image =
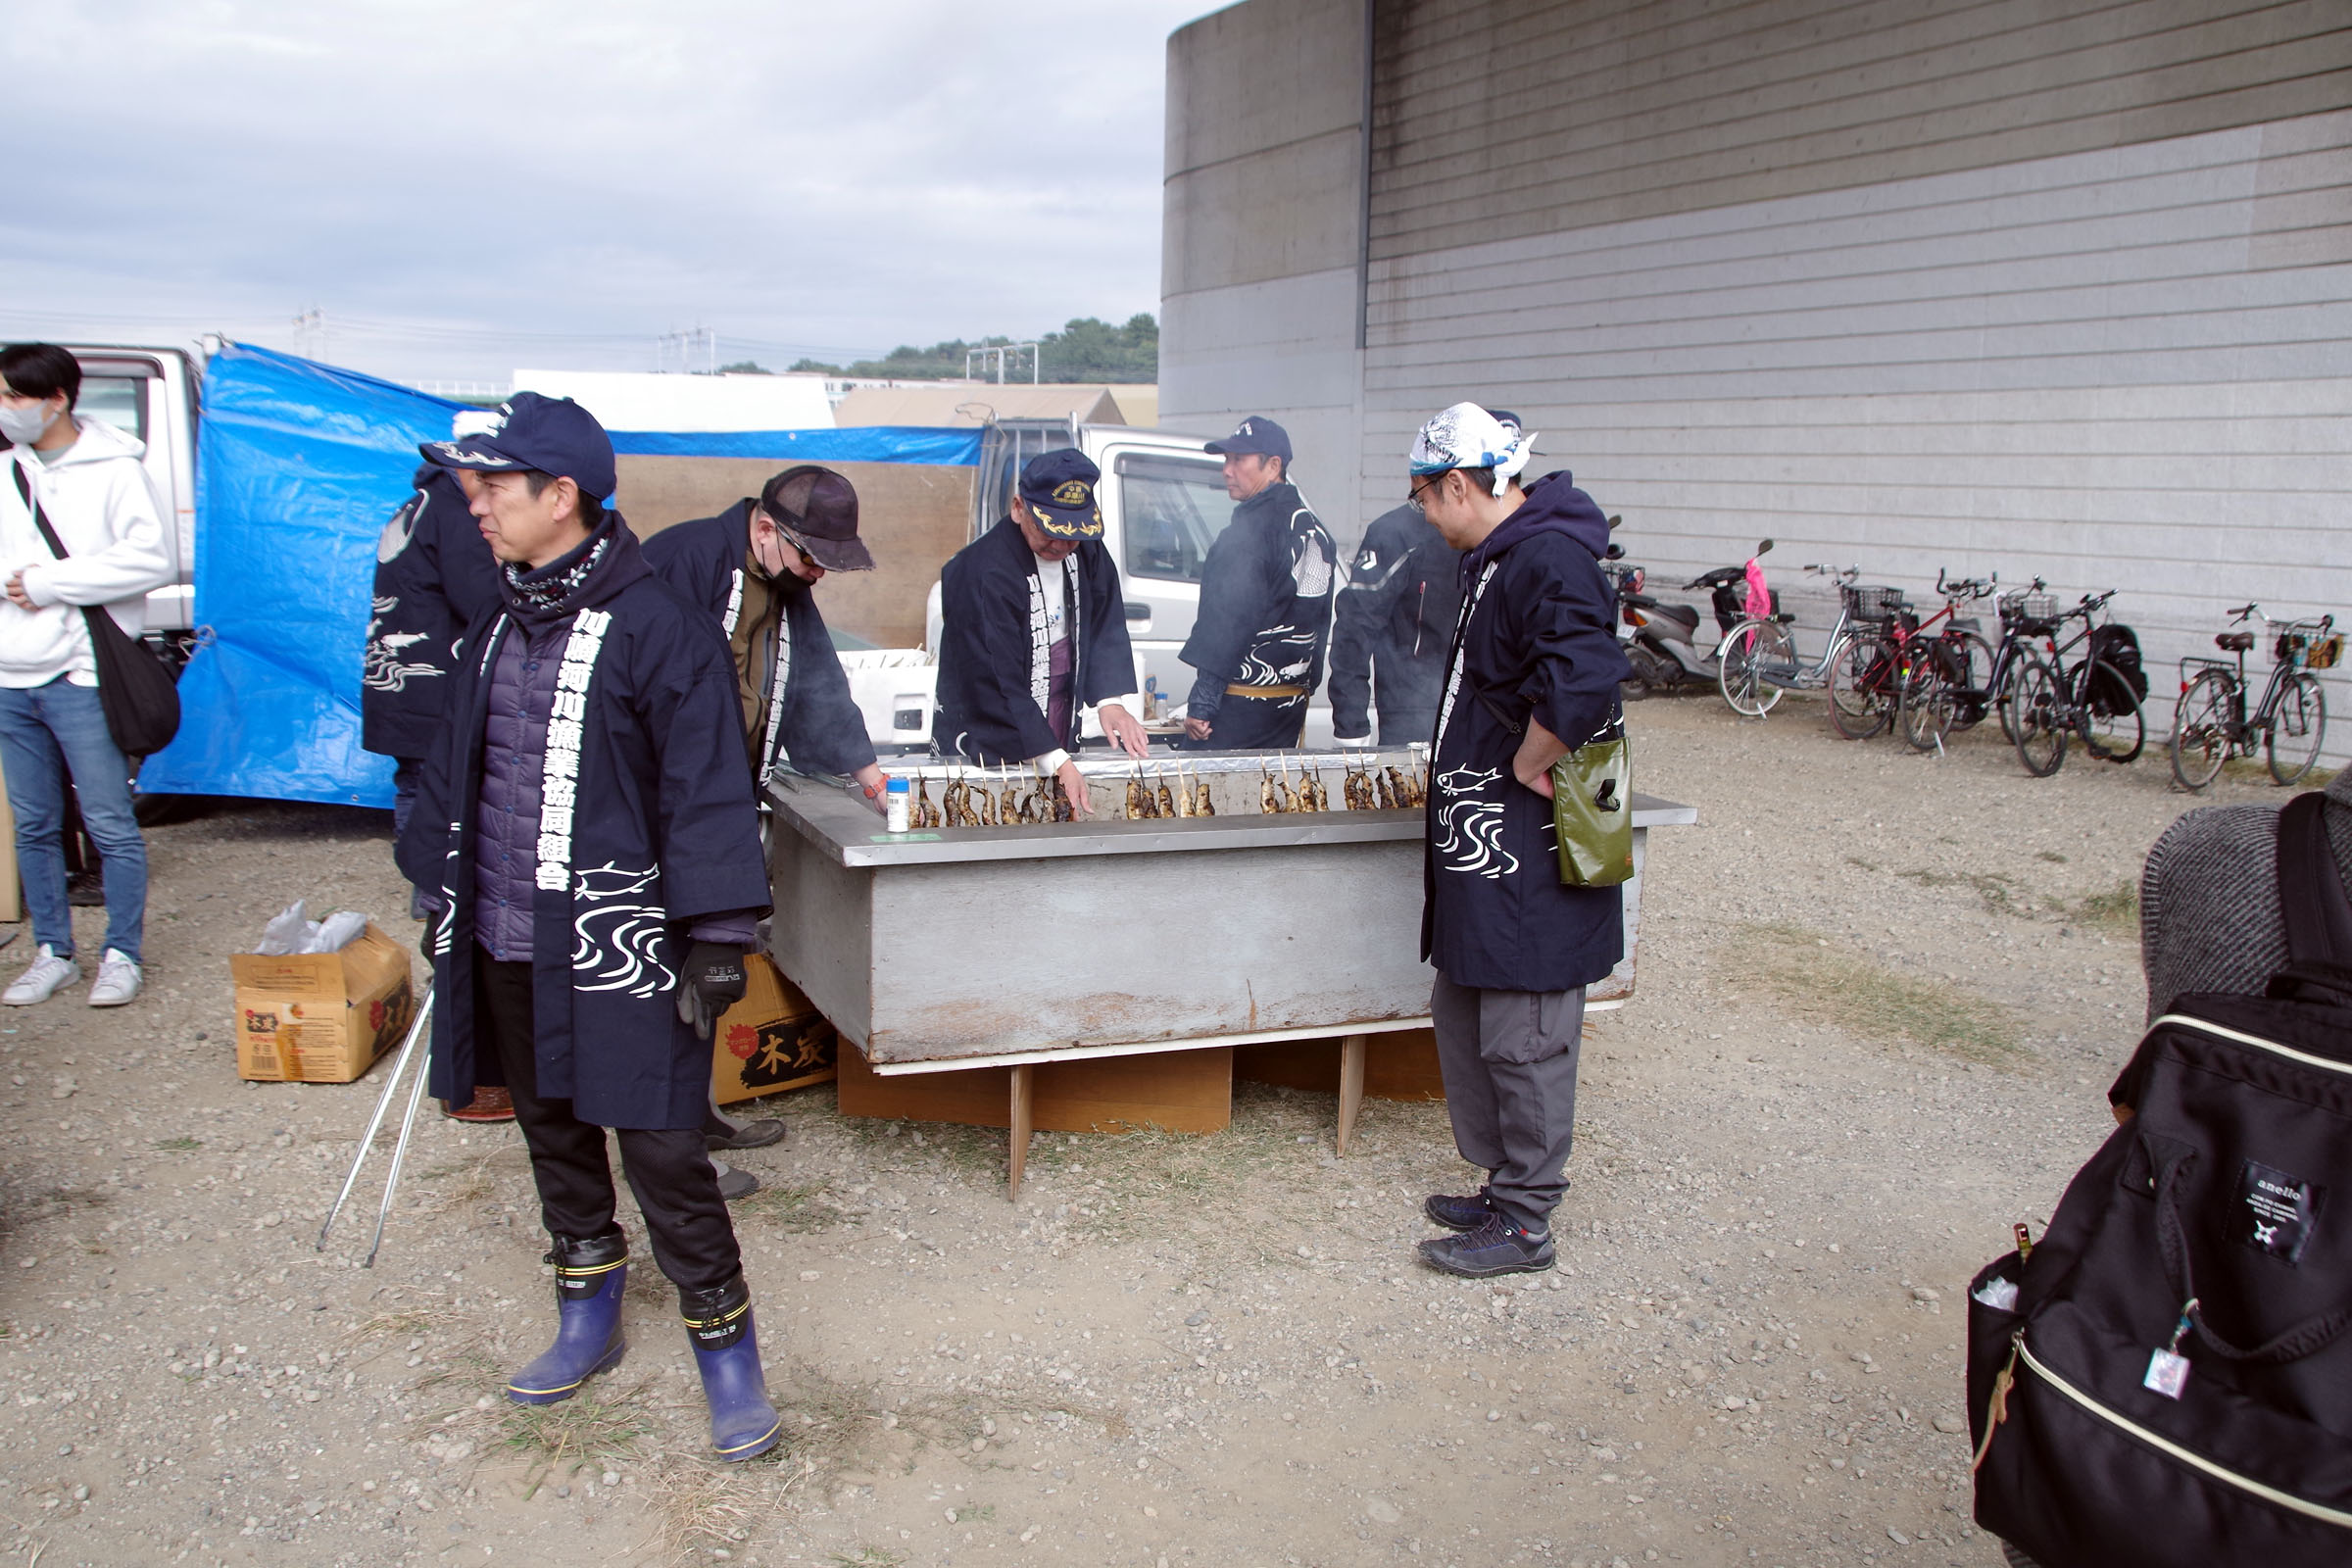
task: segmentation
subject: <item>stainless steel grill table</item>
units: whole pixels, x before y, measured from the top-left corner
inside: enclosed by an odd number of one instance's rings
[[[1367,1035],[1428,1026],[1429,969],[1419,959],[1424,813],[1417,808],[1260,814],[1253,808],[1261,771],[1314,767],[1332,781],[1350,763],[1418,768],[1416,756],[1387,751],[1344,754],[1185,754],[1143,765],[1216,780],[1230,815],[889,832],[862,801],[832,782],[784,776],[772,785],[773,953],[780,968],[882,1076],[1010,1065],[1013,1187],[1027,1147],[1029,1069],[1034,1063],[1335,1036],[1343,1038],[1341,1149],[1352,1130]],[[1610,978],[1590,991],[1592,1008],[1619,1005],[1633,991],[1647,829],[1695,821],[1695,808],[1635,795],[1635,879],[1626,884],[1627,955]],[[1080,761],[1099,808],[1138,773],[1134,763],[1090,757]],[[937,787],[966,768],[929,763],[892,768]]]

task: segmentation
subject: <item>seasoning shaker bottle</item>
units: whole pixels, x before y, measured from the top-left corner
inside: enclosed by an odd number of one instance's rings
[[[909,830],[911,797],[909,779],[895,776],[888,779],[886,789],[886,829],[893,833],[904,833]]]

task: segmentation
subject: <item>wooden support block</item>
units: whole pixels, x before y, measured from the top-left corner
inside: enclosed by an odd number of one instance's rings
[[[1231,1113],[1232,1047],[1037,1063],[1030,1067],[1032,1123],[1038,1131],[1109,1132],[1154,1127],[1173,1132],[1211,1133],[1229,1126]],[[992,1066],[890,1076],[875,1074],[861,1053],[845,1041],[839,1057],[838,1102],[841,1114],[1009,1128],[1013,1067]]]
[[[1363,1093],[1368,1099],[1406,1101],[1445,1099],[1432,1031],[1427,1028],[1367,1034]],[[1235,1055],[1235,1077],[1241,1081],[1261,1082],[1315,1092],[1331,1092],[1338,1083],[1342,1057],[1341,1041],[1334,1039],[1311,1040],[1238,1047]]]
[[[1032,1135],[1034,1064],[1021,1064],[1010,1067],[1008,1199],[1016,1202],[1025,1166],[1025,1158]]]
[[[1368,1044],[1366,1035],[1345,1036],[1341,1043],[1336,1152],[1339,1156],[1348,1152],[1363,1098]]]

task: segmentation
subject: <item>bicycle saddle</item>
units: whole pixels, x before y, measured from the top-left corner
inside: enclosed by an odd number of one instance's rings
[[[1797,617],[1794,612],[1782,612],[1774,614],[1771,618],[1783,624],[1792,624]]]
[[[2244,652],[2252,649],[2255,640],[2252,632],[2232,632],[2218,635],[2215,639],[2216,646],[2223,651],[2231,652]]]
[[[1983,621],[1978,617],[1956,617],[1949,621],[1949,625],[1953,630],[1981,634]]]

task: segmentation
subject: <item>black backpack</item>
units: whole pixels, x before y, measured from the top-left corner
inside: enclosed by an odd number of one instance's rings
[[[2322,822],[2323,796],[2307,794],[2281,812],[2277,860],[2291,960],[2261,997],[2186,994],[2154,1023],[2109,1096],[2121,1125],[2068,1187],[2044,1239],[1988,1266],[1971,1285],[1968,1371],[1978,1523],[2048,1568],[2306,1568],[2352,1563],[2352,911]]]
[[[2087,647],[2087,659],[2108,663],[2130,688],[2129,693],[2110,689],[2112,682],[2094,669],[2091,700],[2109,712],[2125,712],[2146,697],[2149,687],[2136,635],[2129,625],[2110,623],[2092,629]]]

